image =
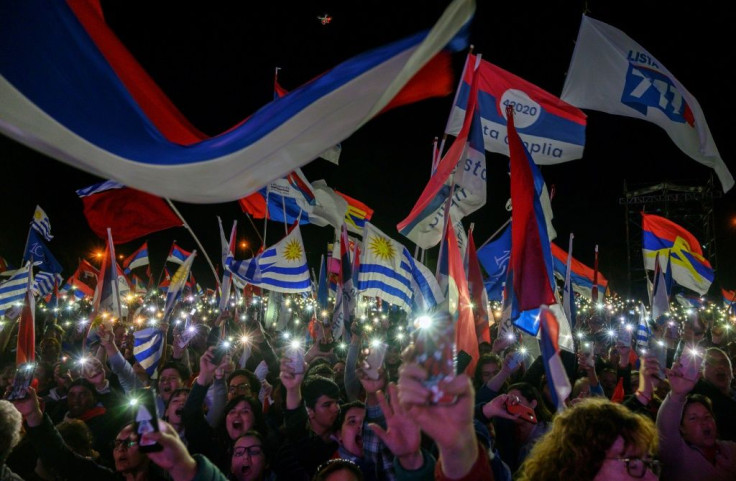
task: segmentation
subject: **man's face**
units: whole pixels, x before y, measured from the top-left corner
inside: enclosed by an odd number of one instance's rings
[[[309,419],[314,431],[320,433],[331,429],[334,424],[339,412],[339,406],[336,399],[325,395],[321,395],[315,404],[314,408],[308,408]]]
[[[168,368],[161,371],[161,376],[158,383],[160,395],[164,401],[168,401],[169,398],[172,392],[182,386],[182,380],[178,371],[173,368]]]
[[[182,412],[188,396],[188,394],[184,392],[173,396],[172,396],[167,407],[165,415],[168,422],[175,425],[182,423]]]
[[[363,457],[363,446],[362,429],[366,411],[364,408],[356,407],[351,407],[347,412],[338,434],[338,439],[341,445],[351,454],[358,457]]]
[[[729,358],[719,351],[709,350],[704,359],[703,375],[706,381],[710,383],[723,392],[728,392],[733,376],[732,367]]]
[[[684,440],[693,445],[701,448],[715,446],[717,432],[715,419],[703,404],[696,402],[688,405],[685,410],[680,428]]]
[[[497,375],[500,371],[500,365],[495,362],[488,362],[481,367],[481,377],[484,384]]]
[[[237,481],[253,481],[259,479],[262,475],[267,466],[266,460],[261,441],[257,438],[253,436],[243,436],[237,440],[234,446],[231,461],[231,472]]]
[[[255,395],[251,391],[248,377],[244,375],[235,375],[230,381],[228,385],[228,401],[238,396],[242,395],[251,396]]]
[[[75,385],[70,388],[67,397],[67,402],[69,414],[69,417],[73,418],[77,418],[95,406],[95,398],[88,388],[80,385]]]
[[[118,434],[114,442],[113,455],[116,471],[123,473],[133,472],[140,469],[146,461],[147,457],[139,451],[138,446],[133,437],[133,426],[129,425],[122,429]]]

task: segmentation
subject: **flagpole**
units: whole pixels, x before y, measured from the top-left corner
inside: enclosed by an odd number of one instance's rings
[[[452,116],[452,111],[454,110],[459,94],[460,86],[462,85],[467,67],[469,57],[472,53],[474,49],[474,45],[471,44],[467,55],[464,64],[459,82],[455,92],[455,96],[450,110],[444,131],[447,132]],[[446,133],[443,136],[438,152],[440,157],[444,148],[447,136]]]
[[[244,212],[247,218],[251,224],[259,238],[260,242],[261,240],[261,245],[265,246],[264,238],[261,235],[253,221],[252,218],[248,212]],[[264,217],[264,222],[265,224],[266,220]]]
[[[510,217],[484,242],[478,249],[479,249],[483,247],[487,244],[494,238],[511,222],[512,218]]]
[[[204,249],[201,243],[189,225],[178,210],[174,205],[170,199],[166,198],[166,201],[175,213],[180,219],[183,223],[183,225],[189,232],[192,236],[199,247],[203,255],[211,268],[214,277],[217,285],[219,282],[219,280],[214,266],[208,255]]]

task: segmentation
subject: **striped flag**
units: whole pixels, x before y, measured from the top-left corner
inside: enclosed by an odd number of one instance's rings
[[[560,355],[560,350],[558,342],[559,334],[559,324],[553,312],[544,304],[540,310],[540,316],[539,320],[541,328],[541,337],[540,342],[544,365],[550,396],[558,411],[563,410],[565,406],[564,402],[567,398],[571,391],[571,386]]]
[[[51,230],[50,221],[44,210],[39,206],[37,204],[36,208],[31,225],[33,229],[42,235],[45,240],[51,241],[53,237],[50,232]]]
[[[173,241],[171,249],[165,262],[170,262],[182,265],[187,259],[191,256],[192,252],[186,251],[176,244],[176,241]]]
[[[365,222],[371,220],[374,210],[369,207],[365,204],[345,194],[338,191],[334,191],[347,201],[348,209],[345,218],[346,225],[349,231],[358,234],[362,234]]]
[[[171,278],[170,283],[168,287],[164,312],[164,318],[165,320],[173,308],[175,303],[179,298],[185,287],[189,278],[189,274],[194,260],[197,254],[195,249],[186,259]]]
[[[29,286],[29,279],[31,275],[30,270],[30,263],[27,263],[25,267],[19,269],[6,281],[0,284],[0,315],[3,315],[12,307],[22,303],[24,299]]]
[[[147,241],[145,241],[142,246],[124,260],[122,264],[125,274],[130,274],[133,268],[141,267],[146,265],[150,265],[148,254],[148,248]]]
[[[242,282],[246,282],[265,289],[285,293],[294,293],[311,292],[312,288],[308,266],[299,226],[297,225],[283,239],[254,258],[236,262],[233,257],[227,257],[226,268],[237,278]]]
[[[163,342],[163,336],[159,329],[151,327],[138,331],[134,332],[134,342],[133,353],[136,360],[144,369],[151,378],[157,367],[162,356]]]
[[[576,315],[576,308],[574,296],[571,279],[573,241],[574,237],[573,233],[570,233],[569,240],[569,246],[564,280],[563,299],[564,312],[570,324],[571,329],[575,329]]]
[[[411,310],[412,298],[411,282],[412,276],[412,265],[411,256],[406,248],[398,242],[390,238],[370,223],[366,222],[364,228],[363,244],[361,248],[361,261],[358,276],[358,290],[362,296],[376,297],[407,310]]]
[[[57,273],[53,273],[42,271],[40,271],[35,275],[32,287],[32,291],[38,294],[39,297],[44,297],[49,293],[53,292],[55,284],[63,281],[63,277]]]
[[[649,339],[651,332],[649,328],[648,321],[649,316],[643,303],[640,303],[639,310],[639,317],[637,329],[636,334],[636,347],[638,350],[647,349],[649,345]]]
[[[30,288],[33,282],[33,278],[32,269],[29,269],[29,275],[26,286],[23,304],[19,319],[16,349],[16,365],[20,366],[22,364],[35,361],[35,298]]]

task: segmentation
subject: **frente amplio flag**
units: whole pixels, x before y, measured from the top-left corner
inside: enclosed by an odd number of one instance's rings
[[[675,282],[702,295],[706,294],[714,278],[714,272],[708,260],[705,259],[699,242],[689,231],[667,219],[656,215],[642,213],[642,223],[643,237],[642,246],[645,269],[654,270],[655,262],[658,253],[661,263],[670,255],[672,277]]]
[[[92,231],[100,238],[106,238],[108,226],[113,232],[115,244],[123,244],[155,232],[173,227],[183,226],[184,222],[176,215],[168,204],[161,198],[151,194],[128,187],[113,181],[106,181],[75,191],[83,203],[83,212]]]
[[[583,15],[577,40],[561,97],[565,101],[580,108],[602,111],[607,113],[641,119],[654,123],[664,129],[675,144],[686,154],[700,163],[714,169],[725,192],[733,187],[735,180],[720,156],[699,103],[677,79],[649,52],[623,32],[607,24]]]
[[[573,257],[570,261],[571,271],[571,279],[573,290],[590,299],[593,285],[594,270]],[[567,267],[568,253],[554,243],[550,243],[551,251],[553,258],[554,271],[561,278],[565,278]],[[607,289],[608,282],[599,270],[597,274],[597,280],[598,292],[605,293]]]
[[[476,9],[474,0],[454,0],[431,29],[353,57],[279,99],[269,103],[235,127],[208,139],[190,125],[105,24],[98,2],[29,0],[20,2],[0,2],[0,99],[0,131],[22,143],[77,168],[167,198],[193,203],[217,203],[233,201],[258,190],[267,180],[279,178],[296,168],[309,163],[328,148],[344,140],[382,111],[412,78],[440,51],[449,48],[459,51],[467,46],[468,25]]]
[[[511,105],[515,110],[515,126],[519,135],[537,164],[554,164],[582,158],[585,141],[586,115],[578,108],[565,102],[535,85],[482,59],[478,68],[478,109],[480,113],[484,144],[487,151],[508,155],[506,106]],[[461,128],[471,89],[472,71],[466,69],[448,125],[446,134],[457,135]],[[468,65],[474,65],[477,56],[470,54],[467,59]]]

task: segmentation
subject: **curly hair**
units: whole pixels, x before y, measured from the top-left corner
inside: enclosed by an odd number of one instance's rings
[[[623,406],[601,397],[586,399],[555,416],[550,431],[537,442],[519,469],[519,481],[541,481],[564,480],[588,481],[593,480],[603,464],[607,452],[619,436],[623,439],[625,448],[633,447],[645,453],[654,454],[657,449],[657,433],[654,423],[643,415],[634,413]]]
[[[0,400],[0,463],[4,463],[10,453],[20,440],[20,432],[22,421],[22,414],[17,410],[13,404],[6,400]]]

